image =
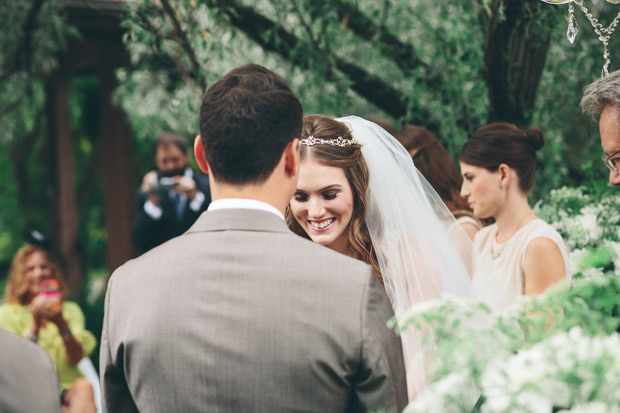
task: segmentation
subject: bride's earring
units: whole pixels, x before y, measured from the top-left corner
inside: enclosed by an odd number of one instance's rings
[[[500,184],[500,185],[502,189],[506,189],[507,188],[507,184],[503,182]]]

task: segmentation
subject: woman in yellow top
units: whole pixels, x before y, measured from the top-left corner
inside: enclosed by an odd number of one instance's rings
[[[18,251],[12,261],[5,293],[5,303],[0,308],[0,325],[9,331],[33,341],[46,351],[54,363],[63,390],[61,398],[64,411],[96,411],[92,387],[79,371],[77,365],[82,358],[90,356],[96,345],[96,340],[92,333],[86,331],[83,313],[76,303],[64,301],[65,286],[62,275],[46,250],[36,245],[26,245]],[[51,300],[41,293],[41,281],[57,279],[60,290],[60,302]]]

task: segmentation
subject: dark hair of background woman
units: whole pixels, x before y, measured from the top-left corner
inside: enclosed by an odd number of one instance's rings
[[[429,182],[455,217],[469,216],[473,215],[465,199],[460,196],[460,190],[462,182],[462,178],[455,163],[449,155],[447,151],[439,142],[434,134],[420,127],[413,125],[408,125],[401,131],[397,133],[396,137],[409,152],[416,167]]]
[[[459,160],[467,164],[484,168],[490,171],[497,171],[501,164],[506,164],[511,168],[515,170],[519,178],[519,186],[524,193],[528,193],[534,185],[536,174],[536,151],[543,147],[544,143],[542,132],[536,128],[526,132],[512,124],[504,122],[496,122],[480,128],[464,145],[459,156]]]

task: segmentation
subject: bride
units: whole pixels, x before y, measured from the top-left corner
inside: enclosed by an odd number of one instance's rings
[[[483,299],[496,308],[502,305],[501,295],[488,279],[472,281],[473,267],[473,246],[441,199],[415,167],[409,154],[396,139],[376,124],[355,116],[351,116],[335,120],[321,115],[314,115],[304,118],[300,148],[300,172],[298,188],[287,209],[287,222],[292,231],[317,243],[370,264],[384,286],[396,315],[401,315],[416,304],[450,295],[468,299]],[[413,362],[422,351],[420,339],[415,332],[405,331],[402,335],[409,399],[415,398],[425,387],[423,364]]]

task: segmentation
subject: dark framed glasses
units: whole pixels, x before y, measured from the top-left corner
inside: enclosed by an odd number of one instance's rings
[[[615,156],[620,154],[620,150],[617,151],[608,156],[603,156],[602,159],[606,166],[613,172],[618,172],[618,168],[620,167],[620,156],[614,157]]]

